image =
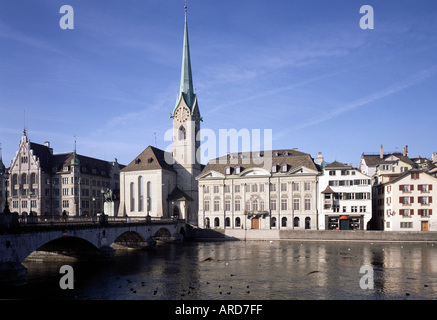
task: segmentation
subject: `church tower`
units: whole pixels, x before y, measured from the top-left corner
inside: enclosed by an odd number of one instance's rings
[[[201,173],[201,166],[197,154],[200,147],[200,142],[196,138],[200,130],[200,126],[201,118],[197,100],[197,96],[194,90],[193,84],[189,46],[187,17],[187,8],[185,5],[185,19],[183,49],[180,88],[175,107],[172,114],[173,124],[173,154],[174,162],[173,167],[177,174],[177,187],[193,199],[188,207],[186,213],[187,221],[192,221],[197,223],[198,197],[198,183],[195,177]]]

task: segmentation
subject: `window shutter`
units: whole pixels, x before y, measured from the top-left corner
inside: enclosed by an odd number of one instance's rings
[[[430,196],[429,199],[429,204],[433,203],[432,202],[432,196]]]
[[[410,185],[410,191],[414,191],[414,185]]]
[[[399,203],[401,203],[402,205],[403,201],[403,197],[399,197]]]
[[[414,209],[410,209],[410,215],[414,215]]]
[[[428,209],[429,216],[430,215],[432,215],[432,209]]]
[[[422,216],[422,209],[418,209],[418,215],[421,216]]]
[[[401,185],[399,185],[399,191],[403,191],[403,186]]]
[[[410,204],[414,203],[414,197],[410,197]]]
[[[428,191],[432,191],[432,186],[434,185],[430,184],[428,189],[430,190]]]
[[[419,196],[418,199],[418,203],[421,204],[422,202],[422,197]]]

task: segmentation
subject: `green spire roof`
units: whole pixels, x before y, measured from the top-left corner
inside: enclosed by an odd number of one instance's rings
[[[185,5],[185,20],[184,35],[183,48],[182,67],[181,74],[180,89],[177,101],[177,105],[178,104],[182,96],[187,105],[192,112],[195,104],[195,96],[193,83],[192,76],[190,55],[188,34],[187,15],[187,8]]]

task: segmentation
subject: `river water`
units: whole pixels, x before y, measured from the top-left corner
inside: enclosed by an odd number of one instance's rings
[[[148,300],[291,300],[297,299],[316,300],[336,300],[437,299],[437,244],[371,243],[266,241],[231,241],[227,242],[192,242],[161,244],[150,250],[118,250],[114,259],[107,262],[75,261],[64,262],[25,262],[28,271],[26,284],[17,287],[0,289],[0,299],[60,299],[79,300],[90,299],[131,300],[135,299]],[[74,289],[60,289],[59,282],[63,275],[59,273],[61,265],[70,264],[74,271]],[[373,270],[373,281],[363,282],[368,285],[372,284],[373,288],[362,288],[362,277],[371,276],[370,272],[359,272],[363,265]]]

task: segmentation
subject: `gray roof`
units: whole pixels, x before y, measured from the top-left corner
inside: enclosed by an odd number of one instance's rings
[[[203,174],[209,171],[215,171],[224,174],[227,167],[231,167],[231,174],[233,174],[235,167],[240,166],[240,172],[242,172],[246,169],[253,168],[263,168],[265,165],[263,158],[268,162],[270,161],[269,155],[272,154],[271,161],[272,165],[278,165],[287,164],[287,172],[292,170],[301,166],[320,172],[320,168],[315,164],[313,159],[309,154],[292,149],[287,149],[283,150],[261,151],[254,152],[232,153],[226,155],[209,161],[208,163],[202,171]]]
[[[165,159],[165,151],[151,146],[149,146],[140,154],[129,164],[124,168],[120,171],[127,172],[131,171],[148,170],[152,170],[161,169],[175,172],[172,165],[167,163]],[[171,154],[168,155],[171,156]]]

